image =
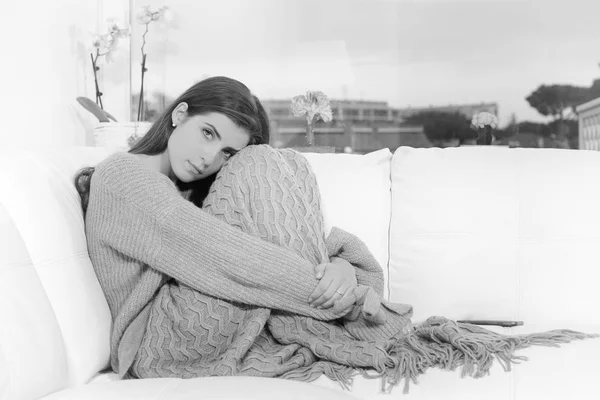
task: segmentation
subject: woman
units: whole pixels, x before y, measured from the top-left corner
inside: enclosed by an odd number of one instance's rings
[[[484,376],[494,355],[510,363],[514,350],[531,344],[567,341],[586,336],[565,331],[506,338],[474,326],[434,317],[414,330],[410,322],[411,307],[382,301],[383,275],[380,267],[361,240],[336,228],[325,238],[317,184],[306,158],[292,150],[275,150],[264,144],[268,141],[268,121],[261,104],[240,81],[217,76],[198,83],[181,95],[128,153],[115,153],[95,167],[81,170],[74,179],[84,210],[89,254],[112,313],[111,366],[121,376],[141,378],[247,375],[313,380],[323,374],[346,385],[357,371],[367,374],[374,370],[394,386],[405,377],[406,383],[432,366],[447,368],[465,365],[467,375]],[[180,189],[189,195],[191,202],[181,196]]]
[[[128,372],[141,345],[152,307],[157,301],[156,292],[174,282],[201,293],[242,304],[281,309],[326,320],[342,316],[353,306],[355,298],[352,288],[357,285],[354,268],[347,262],[337,258],[334,263],[321,265],[317,271],[321,282],[316,280],[314,265],[325,260],[315,260],[311,263],[294,252],[242,232],[199,209],[217,173],[227,161],[246,146],[269,142],[268,119],[258,99],[240,82],[225,77],[213,77],[197,83],[180,96],[129,152],[114,154],[94,168],[85,168],[77,174],[75,181],[84,209],[89,253],[112,313],[111,367],[123,376]],[[266,291],[257,296],[246,289],[249,281],[254,285],[262,285]],[[215,282],[228,281],[230,285],[225,290],[211,286],[209,277]],[[175,185],[188,194],[195,206],[181,197]],[[273,271],[275,275],[257,277],[257,271]],[[341,306],[334,310],[332,306],[336,300]],[[246,280],[243,284],[235,284],[237,280]]]

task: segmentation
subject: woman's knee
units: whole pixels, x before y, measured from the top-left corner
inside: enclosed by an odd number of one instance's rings
[[[244,148],[239,151],[233,159],[232,157],[232,161],[238,160],[248,160],[254,158],[274,157],[279,155],[279,150],[274,148],[269,145],[265,144],[258,145],[251,145]]]
[[[230,173],[248,175],[246,174],[262,176],[269,171],[278,170],[284,168],[286,163],[280,151],[268,145],[263,144],[247,146],[240,151],[223,167],[226,173]]]

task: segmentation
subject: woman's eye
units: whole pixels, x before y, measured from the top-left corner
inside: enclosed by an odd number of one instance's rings
[[[223,153],[226,159],[232,158],[233,154],[231,151],[227,150],[223,150]]]
[[[207,129],[203,129],[203,132],[204,136],[210,139],[211,139],[215,136],[214,135],[211,131]]]

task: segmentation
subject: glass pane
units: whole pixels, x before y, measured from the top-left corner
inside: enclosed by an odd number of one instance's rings
[[[141,80],[142,44],[146,28],[145,42],[144,109],[140,119],[152,121],[178,95],[194,83],[209,76],[224,75],[243,81],[260,99],[268,112],[272,127],[272,145],[278,147],[306,147],[307,118],[293,115],[290,107],[292,98],[310,91],[321,91],[329,98],[333,119],[328,122],[314,120],[314,144],[348,152],[364,153],[386,147],[393,151],[399,146],[423,147],[486,144],[519,147],[593,148],[598,139],[591,133],[600,128],[600,103],[592,101],[600,96],[599,63],[600,35],[600,2],[545,2],[530,0],[477,1],[429,0],[417,1],[389,0],[230,0],[208,1],[169,0],[168,5],[173,17],[170,22],[153,21],[147,25],[135,22],[135,15],[144,5],[155,11],[167,3],[159,0],[132,0],[132,119],[137,118]],[[581,138],[591,143],[579,143],[579,117],[588,118]],[[488,126],[478,129],[472,126],[473,116],[483,112],[481,123]],[[575,110],[582,103],[585,109]]]

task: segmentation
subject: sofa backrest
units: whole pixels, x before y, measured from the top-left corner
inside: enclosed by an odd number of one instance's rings
[[[88,256],[79,197],[73,185],[73,176],[80,167],[95,164],[110,154],[110,150],[88,147],[26,151],[0,156],[0,238],[2,245],[0,256],[0,379],[0,399],[36,399],[48,393],[85,383],[97,372],[109,366],[110,312]],[[355,234],[370,247],[384,268],[388,261],[388,236],[390,207],[390,152],[386,149],[366,155],[326,154],[306,153],[320,184],[326,227],[338,226]]]
[[[440,315],[455,318],[523,320],[527,324],[600,324],[600,315],[594,308],[600,301],[595,280],[585,279],[600,266],[600,253],[596,250],[600,239],[600,153],[578,150],[479,147],[417,149],[402,147],[394,153],[391,166],[392,186],[392,208],[390,238],[390,284],[392,301],[414,304],[414,320],[419,322],[431,315]]]
[[[63,151],[24,151],[13,154],[4,154],[0,159],[0,241],[3,247],[0,256],[0,360],[0,399],[34,399],[63,388],[85,382],[95,373],[107,366],[109,353],[110,313],[88,257],[79,197],[73,186],[73,177],[77,169],[85,164],[92,165],[107,155],[102,149],[73,148]]]
[[[348,154],[331,154],[305,153],[315,174],[321,195],[326,231],[334,226],[338,227],[356,235],[365,243],[378,261],[383,270],[386,290],[385,296],[388,297],[388,269],[389,251],[388,244],[391,203],[390,193],[391,189],[390,172],[391,152],[387,148],[364,155]]]

